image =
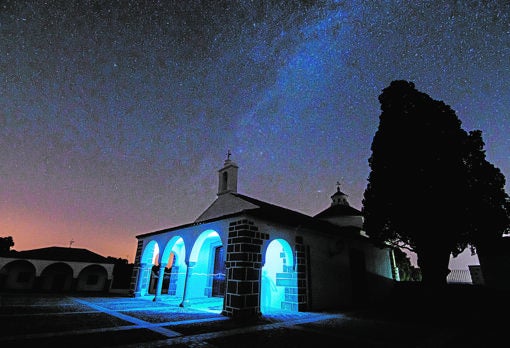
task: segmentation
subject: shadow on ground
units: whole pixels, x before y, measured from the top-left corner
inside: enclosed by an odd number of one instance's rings
[[[509,313],[508,296],[506,292],[477,286],[449,284],[443,288],[434,290],[423,288],[417,283],[398,283],[393,292],[386,300],[372,305],[334,311],[307,313],[273,312],[249,322],[238,322],[220,315],[218,301],[198,303],[194,306],[180,307],[178,302],[169,300],[154,301],[150,298],[132,298],[125,296],[99,296],[0,293],[0,347],[36,346],[41,347],[201,347],[283,348],[288,347],[448,347],[486,347],[499,346],[500,340],[507,341],[505,316]]]

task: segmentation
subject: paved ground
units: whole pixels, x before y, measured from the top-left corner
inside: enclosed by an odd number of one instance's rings
[[[244,323],[233,321],[219,314],[217,305],[211,303],[189,308],[182,308],[170,301],[153,302],[150,298],[108,297],[89,297],[6,294],[0,293],[0,347],[112,347],[240,347],[244,348],[259,347],[269,348],[306,347],[484,347],[499,346],[498,341],[506,336],[501,329],[507,325],[494,325],[491,320],[479,320],[478,313],[468,310],[459,312],[457,307],[455,316],[447,317],[441,313],[409,311],[388,313],[386,308],[339,312],[303,313],[271,313],[256,321]]]

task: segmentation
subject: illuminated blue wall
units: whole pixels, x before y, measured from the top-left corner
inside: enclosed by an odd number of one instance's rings
[[[186,298],[188,300],[199,298],[210,297],[211,293],[212,281],[214,265],[214,247],[223,245],[218,233],[213,230],[205,230],[197,239],[193,247],[190,257],[190,265],[191,267],[188,279]]]
[[[183,238],[179,236],[175,236],[167,243],[160,262],[168,268],[171,268],[168,292],[168,296],[173,296],[177,298],[182,298],[183,295],[187,268],[185,261],[186,254],[186,250]]]
[[[265,255],[265,263],[262,269],[261,284],[261,299],[260,304],[262,313],[265,313],[276,310],[292,310],[297,311],[297,306],[291,305],[297,301],[294,295],[297,294],[297,280],[296,273],[294,269],[294,254],[288,242],[283,239],[275,239],[268,245]]]

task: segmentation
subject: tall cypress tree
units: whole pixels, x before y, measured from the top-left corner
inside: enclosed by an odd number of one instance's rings
[[[446,284],[450,254],[458,254],[484,236],[480,221],[473,217],[478,204],[477,200],[486,197],[491,203],[494,198],[500,203],[505,194],[496,198],[484,190],[486,185],[493,185],[493,192],[500,192],[504,180],[485,159],[480,143],[482,134],[476,132],[468,133],[461,128],[461,122],[449,106],[417,90],[412,82],[398,80],[391,83],[379,97],[381,108],[380,123],[373,139],[369,164],[371,169],[363,200],[364,230],[372,239],[381,243],[388,243],[414,251],[422,274],[423,283],[434,285]],[[508,211],[493,212],[498,204],[486,203],[485,208],[494,215],[506,215]],[[501,227],[509,223],[500,218],[498,227],[490,233],[501,236],[503,232]],[[487,176],[491,177],[491,184],[487,184]]]

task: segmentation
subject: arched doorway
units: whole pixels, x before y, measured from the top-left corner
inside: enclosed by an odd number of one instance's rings
[[[188,278],[188,283],[186,286],[186,301],[192,301],[192,306],[198,306],[201,302],[205,306],[210,309],[221,311],[225,292],[225,251],[219,234],[213,230],[205,230],[197,239],[192,249],[190,256],[190,268]],[[203,302],[205,299],[216,299],[215,301]]]
[[[140,295],[143,296],[147,295],[151,293],[154,294],[155,292],[155,284],[157,284],[157,273],[154,272],[154,268],[158,263],[159,251],[159,247],[157,242],[152,239],[145,247],[142,253],[141,260],[141,265],[143,266],[140,270],[141,274],[139,275],[139,279]]]
[[[187,267],[185,262],[186,250],[183,238],[178,236],[176,236],[169,241],[166,246],[161,259],[162,264],[166,265],[163,275],[161,294],[165,294],[182,300],[186,278],[186,273]]]
[[[288,242],[282,239],[275,239],[268,245],[265,255],[265,263],[262,269],[261,282],[261,296],[260,307],[262,313],[267,313],[273,311],[279,311],[283,310],[298,311],[297,304],[297,278],[294,265],[294,255],[291,247]]]
[[[108,275],[106,270],[104,267],[97,265],[91,265],[86,267],[82,270],[78,276],[77,286],[76,291],[85,291],[98,292],[107,290],[108,280]]]
[[[15,260],[5,265],[0,271],[0,289],[25,290],[29,290],[34,287],[35,279],[35,273],[36,273],[34,265],[28,261],[24,260]]]
[[[42,271],[41,276],[41,290],[52,292],[66,292],[71,290],[73,278],[73,271],[71,267],[67,264],[59,262],[60,263],[55,263],[48,266]]]

